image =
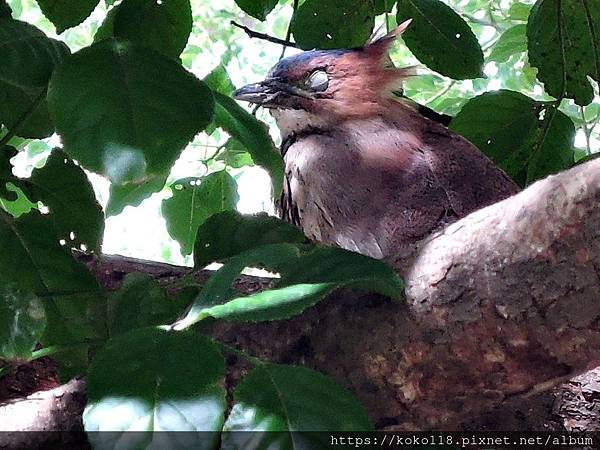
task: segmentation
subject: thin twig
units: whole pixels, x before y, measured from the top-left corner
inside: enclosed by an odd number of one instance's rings
[[[591,147],[590,143],[591,133],[590,129],[588,129],[588,124],[585,117],[585,112],[583,107],[580,107],[581,116],[583,123],[582,127],[586,138],[586,145],[587,155],[591,155]]]
[[[294,0],[293,3],[293,11],[292,16],[290,19],[287,30],[285,40],[289,42],[291,37],[292,26],[292,22],[298,6],[299,0]],[[287,45],[284,45],[282,49],[281,56],[280,54],[279,60],[283,59],[285,55],[285,53],[288,47]]]
[[[231,21],[230,24],[241,29],[251,38],[256,38],[277,44],[287,46],[287,47],[298,48],[297,44],[288,40],[282,39],[262,33],[253,30],[243,25],[239,24],[234,21]]]
[[[491,27],[495,29],[499,32],[501,33],[503,30],[501,26],[494,22],[483,19],[480,19],[475,17],[468,14],[463,13],[463,16],[473,23],[476,23],[483,26]]]
[[[436,94],[425,102],[426,106],[430,104],[447,93],[448,93],[451,88],[456,84],[456,80],[452,80],[444,89]]]

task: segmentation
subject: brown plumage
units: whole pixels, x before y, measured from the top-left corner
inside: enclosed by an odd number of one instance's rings
[[[271,109],[282,134],[282,152],[285,163],[285,182],[280,207],[281,218],[300,227],[309,238],[389,261],[397,267],[410,255],[416,244],[429,234],[477,209],[505,198],[518,191],[517,186],[472,144],[436,121],[433,113],[423,114],[423,108],[391,94],[412,71],[390,67],[388,63],[388,47],[407,24],[403,24],[394,32],[359,49],[305,52],[280,61],[269,73],[265,81],[243,87],[235,93],[236,98],[259,104]]]

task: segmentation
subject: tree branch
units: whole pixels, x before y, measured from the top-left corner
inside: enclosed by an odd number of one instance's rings
[[[206,332],[222,342],[263,359],[309,366],[326,373],[353,391],[363,403],[378,429],[456,429],[485,413],[517,401],[530,402],[532,397],[590,368],[600,365],[600,168],[600,160],[594,160],[536,183],[517,195],[469,215],[424,241],[411,266],[404,273],[407,301],[398,302],[372,295],[341,291],[297,317],[288,320],[254,324],[215,321]],[[111,256],[85,257],[105,288],[116,288],[126,272],[145,271],[169,284],[190,269]],[[267,288],[269,281],[245,276],[240,283],[244,293]],[[233,356],[228,390],[243,372]],[[200,271],[196,276],[204,280],[211,274]]]
[[[298,48],[297,44],[288,40],[282,39],[262,33],[253,30],[232,20],[230,23],[234,26],[243,30],[249,37],[263,40],[288,47]]]

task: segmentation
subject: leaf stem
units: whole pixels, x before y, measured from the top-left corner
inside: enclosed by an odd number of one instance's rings
[[[267,35],[268,34],[258,32],[236,22],[232,20],[230,23],[234,26],[243,30],[249,37],[263,40],[277,44],[282,45],[289,47],[298,48],[297,44],[288,40],[281,39],[273,36]]]
[[[232,346],[219,341],[214,342],[225,352],[240,357],[245,360],[256,366],[264,365],[265,362],[258,358],[250,355],[243,351],[236,348]]]
[[[16,134],[24,124],[33,114],[43,99],[46,95],[47,88],[44,88],[40,93],[34,100],[27,110],[24,111],[17,121],[13,126],[0,140],[0,148],[3,148]]]
[[[81,343],[69,345],[58,345],[45,347],[38,350],[33,351],[29,361],[31,361],[45,357],[51,356],[62,352],[79,348],[84,348],[90,345],[89,341],[84,343]]]

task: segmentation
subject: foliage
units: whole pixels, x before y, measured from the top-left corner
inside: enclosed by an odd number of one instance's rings
[[[454,118],[450,127],[469,139],[523,186],[575,164],[579,158],[591,158],[600,114],[594,82],[599,80],[600,0],[503,2],[422,0],[306,0],[302,1],[242,0],[217,8],[184,0],[67,1],[63,0],[0,0],[0,302],[0,362],[9,367],[49,354],[61,363],[62,376],[88,375],[90,401],[84,417],[87,430],[206,430],[214,433],[208,441],[187,445],[214,448],[222,430],[262,429],[280,431],[283,448],[296,448],[288,433],[298,430],[370,430],[366,414],[350,394],[325,376],[305,368],[269,364],[203,335],[206,322],[229,320],[256,322],[282,319],[300,314],[335,289],[346,287],[371,290],[393,298],[401,297],[402,282],[384,263],[350,252],[309,243],[299,231],[268,215],[245,216],[235,212],[240,196],[238,181],[248,166],[259,165],[270,174],[273,196],[278,197],[283,181],[283,165],[267,126],[230,98],[240,61],[250,71],[265,73],[268,67],[241,54],[249,38],[229,27],[228,20],[243,18],[253,28],[293,40],[301,49],[362,46],[380,23],[390,28],[410,17],[413,21],[391,56],[394,61],[424,64],[430,71],[406,81],[404,94]],[[110,180],[109,199],[103,202],[105,216],[115,216],[161,191],[172,193],[161,208],[170,235],[179,242],[182,254],[192,253],[197,270],[215,261],[224,265],[201,287],[189,276],[168,289],[147,276],[130,274],[116,293],[103,290],[73,250],[100,253],[105,223],[89,177],[90,171]],[[234,353],[254,368],[239,382],[230,414],[225,418],[224,356]],[[266,290],[243,295],[234,288],[236,281],[247,267],[267,269],[278,276]],[[199,170],[176,177],[174,167],[190,151]],[[27,176],[16,171],[17,160],[24,155],[38,158]],[[136,446],[161,445],[152,436],[141,433]],[[34,8],[39,12],[35,25],[18,20]],[[204,61],[219,48],[219,63],[212,67]],[[118,433],[99,445],[118,446],[122,437]],[[584,135],[585,146],[573,147],[575,135]],[[245,443],[231,441],[231,448],[243,448]]]

